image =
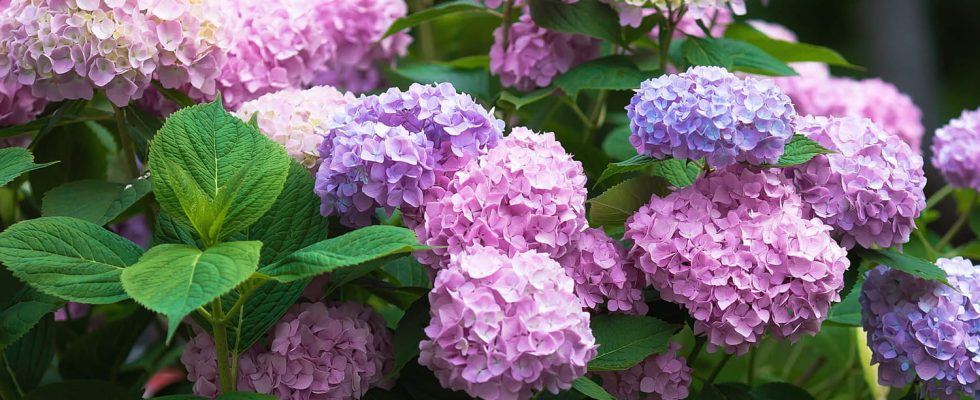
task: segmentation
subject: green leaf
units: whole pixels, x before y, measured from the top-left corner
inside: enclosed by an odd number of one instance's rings
[[[685,160],[671,159],[659,160],[643,155],[636,155],[624,161],[609,164],[597,180],[595,185],[597,185],[612,177],[620,174],[649,169],[650,175],[663,177],[672,185],[679,188],[691,185],[696,179],[701,171],[699,166],[695,163]]]
[[[0,350],[6,348],[26,334],[47,315],[55,311],[65,303],[62,299],[47,295],[29,287],[22,287],[0,312]]]
[[[616,398],[611,395],[597,383],[586,377],[580,377],[573,381],[572,386],[575,390],[587,396],[592,399],[601,400],[616,400]]]
[[[598,346],[598,354],[589,364],[589,371],[601,371],[624,370],[636,365],[652,354],[662,352],[667,349],[670,338],[680,327],[652,317],[628,315],[598,315],[593,317],[591,325]]]
[[[185,244],[199,247],[203,247],[203,245],[192,231],[181,226],[164,210],[160,210],[157,214],[154,226],[152,245],[167,244]]]
[[[789,63],[794,62],[817,62],[851,68],[859,68],[849,62],[836,51],[825,47],[809,44],[783,41],[771,38],[746,23],[737,22],[727,26],[725,33],[725,38],[737,40],[749,43],[757,47],[781,61]]]
[[[123,114],[128,132],[142,160],[147,160],[149,152],[149,144],[157,132],[161,129],[163,124],[161,120],[154,115],[136,106],[129,106],[122,109]]]
[[[168,319],[168,341],[173,335],[182,318],[191,312],[233,289],[251,276],[258,266],[261,242],[253,241],[219,243],[203,251],[189,245],[166,244],[153,247],[134,265],[122,272],[122,284],[128,294],[135,300],[150,310],[166,315]]]
[[[57,161],[40,164],[34,163],[34,156],[26,149],[18,147],[0,148],[0,186],[3,186],[22,174],[34,170],[54,164]]]
[[[184,93],[178,90],[164,87],[159,81],[153,81],[152,83],[155,89],[167,99],[174,103],[181,108],[189,107],[194,105],[194,101]]]
[[[481,55],[474,55],[462,57],[449,61],[446,64],[453,67],[467,69],[480,69],[489,70],[490,58],[486,53]]]
[[[0,234],[0,261],[17,277],[41,292],[67,300],[91,304],[104,304],[117,302],[127,298],[120,282],[120,275],[126,266],[136,263],[142,253],[142,249],[132,242],[112,233],[93,223],[70,217],[44,217],[17,223]]]
[[[310,278],[289,283],[282,283],[274,281],[268,281],[262,284],[246,301],[242,308],[243,312],[240,330],[237,323],[228,325],[228,337],[239,337],[237,348],[238,353],[246,351],[255,343],[263,337],[301,296],[304,290],[308,286]],[[227,302],[222,304],[230,308],[233,303]]]
[[[384,377],[383,382],[395,377],[407,364],[418,356],[419,352],[419,344],[426,336],[423,329],[429,324],[430,318],[430,304],[427,296],[423,296],[411,305],[400,320],[393,336],[393,341],[395,354],[394,366],[390,372]]]
[[[553,87],[549,86],[528,93],[516,94],[506,90],[500,92],[497,104],[503,107],[507,107],[519,110],[523,107],[549,97],[555,90]]]
[[[481,99],[489,101],[493,100],[494,96],[491,92],[491,81],[489,72],[485,69],[459,68],[444,64],[417,64],[412,66],[400,67],[392,72],[406,79],[422,84],[431,84],[445,82],[451,83],[457,91],[469,94]]]
[[[42,386],[27,394],[22,400],[50,400],[54,399],[63,400],[90,400],[94,399],[105,400],[131,400],[140,398],[138,394],[123,389],[105,381],[87,380],[70,380],[50,384]]]
[[[617,14],[610,6],[597,0],[581,0],[573,4],[568,4],[562,0],[529,0],[528,3],[533,21],[538,25],[552,31],[579,34],[606,40],[622,46],[628,45],[623,39]]]
[[[87,121],[106,120],[110,120],[114,117],[112,113],[92,107],[85,107],[86,103],[84,100],[80,102],[66,102],[64,108],[60,107],[54,112],[48,115],[36,119],[30,122],[23,124],[0,128],[0,138],[8,137],[37,131],[48,130],[59,127],[76,124]]]
[[[466,12],[480,12],[490,14],[490,10],[483,6],[471,0],[458,0],[444,3],[425,9],[419,11],[394,21],[390,27],[385,33],[383,38],[387,37],[406,29],[411,28],[447,15]]]
[[[260,265],[268,265],[298,250],[327,238],[328,230],[328,220],[322,217],[319,211],[320,199],[314,191],[314,181],[309,171],[293,159],[290,164],[289,171],[282,191],[271,208],[248,229],[245,240],[260,240],[263,244]]]
[[[787,167],[802,164],[807,162],[817,155],[834,153],[832,151],[824,147],[815,141],[801,134],[794,134],[790,142],[786,144],[784,153],[780,157],[775,165],[777,167]]]
[[[83,124],[78,124],[54,129],[48,135],[34,140],[34,156],[37,161],[46,163],[58,161],[58,163],[48,168],[32,171],[29,176],[33,193],[35,197],[40,199],[49,190],[70,181],[88,179],[105,180],[108,161],[108,150],[96,131]]]
[[[91,332],[87,333],[71,343],[59,358],[58,370],[64,379],[90,379],[103,380],[115,382],[120,368],[136,342],[145,329],[153,319],[153,314],[139,308],[127,317],[106,324]]]
[[[162,208],[182,225],[195,228],[202,238],[213,243],[232,234],[243,230],[257,220],[272,206],[282,189],[288,172],[290,160],[282,146],[262,135],[258,130],[223,110],[219,98],[213,102],[181,109],[169,118],[151,143],[149,163],[155,196]]]
[[[41,381],[44,375],[49,369],[55,353],[55,340],[56,326],[52,315],[48,314],[23,337],[6,348],[2,352],[11,371],[16,378],[18,384],[23,391],[33,390]]]
[[[805,390],[801,388],[788,383],[778,382],[774,382],[757,386],[751,390],[756,400],[783,400],[787,399],[802,400],[812,400],[815,398]]]
[[[668,193],[666,180],[659,177],[643,176],[627,180],[607,190],[595,198],[588,200],[591,206],[589,212],[589,219],[593,226],[622,225],[637,209],[649,202],[652,195],[664,196]]]
[[[400,286],[431,288],[431,285],[428,267],[422,266],[414,257],[402,257],[385,264],[381,269],[393,278]]]
[[[282,282],[289,282],[322,274],[346,267],[352,267],[389,256],[424,250],[429,247],[419,245],[413,231],[399,227],[375,225],[359,229],[340,236],[317,243],[290,254],[274,264],[263,268],[260,272]],[[334,274],[332,281],[339,278]]]
[[[635,148],[629,142],[629,138],[631,134],[630,128],[628,124],[616,126],[605,138],[602,144],[602,148],[609,157],[615,160],[626,160],[637,155]]]
[[[594,60],[578,65],[555,79],[555,84],[575,101],[580,91],[589,89],[622,90],[630,90],[638,88],[645,79],[661,74],[657,72],[644,72],[639,70],[634,63],[624,56],[614,55]]]
[[[787,65],[752,44],[736,40],[688,37],[681,48],[685,60],[692,65],[720,66],[730,70],[766,75],[785,76],[797,75],[795,71]]]
[[[861,326],[861,306],[859,301],[861,290],[861,283],[857,283],[843,299],[840,303],[834,304],[831,308],[828,314],[828,321],[841,325],[858,327]]]
[[[868,249],[857,248],[850,250],[857,256],[866,261],[890,267],[927,280],[936,281],[948,284],[946,272],[933,263],[926,260],[899,253],[893,250],[887,249]]]
[[[45,194],[42,206],[42,216],[65,216],[79,218],[100,225],[104,225],[112,221],[146,196],[152,190],[148,179],[141,177],[131,181],[127,184],[112,183],[103,181],[87,180],[70,182],[49,191]]]

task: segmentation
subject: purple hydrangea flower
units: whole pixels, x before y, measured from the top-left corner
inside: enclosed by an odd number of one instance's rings
[[[22,124],[32,121],[42,112],[47,102],[32,95],[30,87],[18,83],[12,79],[0,79],[0,127],[3,127]]]
[[[599,373],[604,388],[619,400],[679,400],[688,398],[691,379],[691,368],[687,366],[685,359],[675,353],[682,347],[676,343],[671,343],[669,349],[665,352],[652,355],[642,362],[624,371],[603,372]]]
[[[614,239],[605,234],[601,229],[590,228],[577,235],[568,247],[566,254],[557,260],[564,267],[566,274],[575,281],[575,292],[585,308],[596,309],[604,302],[609,311],[645,315],[648,310],[642,290],[646,285],[644,274],[629,260],[625,257],[626,250]]]
[[[533,251],[519,252],[509,256],[500,250],[478,245],[454,254],[448,267],[437,272],[433,289],[429,294],[431,321],[424,331],[428,337],[420,343],[419,363],[431,369],[443,387],[464,391],[472,396],[485,399],[514,400],[528,400],[536,392],[546,390],[553,393],[570,388],[573,380],[584,375],[589,361],[597,355],[595,340],[589,327],[590,317],[581,307],[573,292],[574,283],[564,272],[561,266],[544,254]]]
[[[980,393],[980,364],[976,361],[980,355],[980,310],[977,299],[980,294],[980,271],[968,260],[957,257],[950,259],[940,259],[935,263],[947,273],[949,286],[933,281],[927,281],[900,271],[881,266],[869,271],[861,290],[862,321],[872,353],[872,362],[878,364],[878,380],[881,385],[902,387],[911,383],[917,378],[923,381],[926,394],[937,399],[959,399],[961,393],[971,398]]]
[[[631,130],[630,143],[641,153],[658,159],[671,158],[696,160],[705,157],[709,166],[724,167],[741,160],[753,164],[776,163],[793,134],[791,123],[796,114],[791,102],[771,80],[747,77],[742,79],[719,67],[693,67],[685,73],[664,76],[644,81],[627,108]]]
[[[121,236],[135,243],[145,249],[149,247],[152,237],[152,231],[149,226],[146,216],[141,214],[130,218],[124,221],[111,225],[109,228]]]
[[[794,340],[805,334],[815,334],[833,302],[840,301],[838,293],[843,286],[843,274],[849,265],[846,253],[831,237],[832,228],[819,220],[802,218],[801,202],[791,183],[775,171],[735,166],[714,172],[663,198],[655,196],[627,221],[626,239],[634,243],[628,255],[648,275],[647,279],[660,293],[663,299],[684,306],[695,320],[694,333],[707,335],[709,350],[719,347],[730,353],[743,354],[767,333],[774,337]]]
[[[947,182],[957,187],[970,188],[980,191],[980,109],[972,111],[965,111],[957,118],[952,120],[945,126],[936,131],[932,147],[933,154],[932,161],[933,166],[940,171]]]
[[[54,321],[66,321],[79,319],[85,317],[89,312],[91,308],[91,305],[87,304],[72,302],[68,302],[62,307],[55,311],[54,316]]]
[[[499,248],[509,255],[528,250],[536,250],[556,258],[563,255],[571,239],[587,228],[585,217],[586,179],[581,163],[574,160],[555,139],[553,133],[537,134],[526,128],[518,127],[498,146],[457,173],[447,185],[445,192],[424,203],[421,221],[414,229],[421,242],[431,246],[445,246],[416,254],[419,261],[436,269],[445,267],[451,255],[477,244]]]
[[[809,217],[815,216],[834,228],[844,247],[851,248],[856,244],[868,248],[874,245],[886,247],[907,242],[915,225],[915,221],[925,207],[923,159],[897,136],[887,133],[868,119],[852,117],[832,118],[807,116],[799,118],[795,123],[796,130],[836,153],[818,156],[809,162],[786,170],[786,174],[794,183],[803,200],[805,215]]]
[[[200,332],[186,344],[180,359],[187,371],[187,379],[194,384],[192,388],[194,394],[215,400],[220,390],[215,348],[211,337],[205,332]],[[254,391],[255,388],[249,378],[244,372],[247,370],[246,366],[255,365],[255,359],[260,351],[257,344],[244,353],[239,354],[239,370],[236,389],[244,391]]]
[[[494,42],[490,52],[490,69],[493,74],[499,76],[503,86],[516,88],[523,91],[527,91],[550,85],[553,79],[577,65],[594,58],[598,55],[599,41],[585,36],[551,31],[536,25],[527,12],[511,25],[506,48],[504,48],[504,36],[502,26],[494,31]]]

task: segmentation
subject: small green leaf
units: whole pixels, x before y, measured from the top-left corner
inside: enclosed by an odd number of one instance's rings
[[[134,265],[122,272],[122,284],[128,294],[135,300],[150,310],[166,315],[168,319],[168,341],[173,335],[182,318],[191,312],[233,289],[251,276],[258,266],[261,242],[253,241],[219,243],[203,251],[189,245],[166,244],[153,247]]]
[[[390,256],[424,250],[429,247],[419,245],[413,231],[399,227],[375,225],[363,228],[309,246],[291,254],[271,265],[263,268],[260,272],[282,282],[289,282],[315,276],[342,268],[356,266]]]
[[[0,351],[15,342],[27,333],[47,315],[55,311],[66,303],[62,299],[47,295],[29,287],[22,287],[0,312]]]
[[[508,107],[518,110],[528,105],[549,97],[555,90],[554,88],[549,86],[528,93],[516,94],[506,90],[500,92],[497,104],[503,107]]]
[[[946,272],[929,261],[907,255],[888,249],[868,249],[856,248],[851,250],[857,256],[866,261],[890,267],[927,280],[936,281],[948,284]]]
[[[649,170],[650,175],[663,177],[672,185],[679,188],[688,186],[692,184],[700,173],[700,167],[695,163],[685,160],[671,159],[659,160],[643,155],[636,155],[631,158],[624,161],[609,164],[600,177],[596,180],[596,185],[614,176],[625,173],[644,170]]]
[[[861,306],[859,300],[861,292],[861,283],[857,283],[843,299],[840,303],[834,304],[831,308],[828,314],[828,321],[838,324],[848,326],[861,326]]]
[[[537,25],[553,31],[567,33],[580,34],[606,40],[622,46],[627,46],[623,38],[617,14],[610,6],[597,0],[581,0],[573,4],[569,4],[562,0],[529,0],[528,2],[533,20]]]
[[[57,161],[40,164],[34,163],[34,156],[26,149],[18,147],[0,148],[0,186],[3,186],[22,174],[29,171],[45,167],[55,163]]]
[[[435,84],[443,82],[450,82],[457,91],[469,94],[487,101],[493,100],[494,96],[491,92],[491,81],[489,72],[485,69],[459,68],[444,64],[417,64],[412,66],[400,67],[392,72],[406,79],[422,84]]]
[[[719,39],[688,37],[682,47],[682,52],[686,61],[692,65],[720,66],[730,70],[766,75],[785,76],[797,75],[795,71],[787,65],[752,44],[732,39]]]
[[[93,223],[71,217],[44,217],[17,223],[0,234],[0,260],[15,276],[41,292],[67,300],[91,304],[104,304],[117,302],[128,298],[120,282],[120,275],[126,266],[136,263],[142,253],[142,249],[132,242],[112,233]]]
[[[790,142],[786,144],[784,152],[780,157],[775,167],[787,167],[802,164],[807,162],[817,155],[834,153],[832,151],[824,147],[815,141],[801,134],[794,134]]]
[[[131,181],[127,184],[112,183],[103,181],[87,180],[70,182],[55,188],[47,192],[42,203],[42,216],[65,216],[79,218],[100,225],[104,225],[112,221],[146,196],[152,190],[148,179],[141,177]]]
[[[644,80],[654,76],[659,76],[660,72],[648,72],[640,71],[633,62],[624,56],[614,55],[594,60],[578,65],[555,79],[555,84],[575,101],[580,91],[589,89],[624,90],[637,89]]]
[[[572,386],[575,390],[592,399],[601,400],[617,400],[597,383],[586,377],[580,377],[573,381]]]
[[[725,33],[725,38],[743,41],[752,44],[781,61],[789,63],[794,62],[818,62],[836,66],[852,68],[859,68],[849,62],[837,52],[828,48],[805,43],[788,42],[771,38],[746,23],[737,22],[727,26]]]
[[[90,400],[94,399],[105,400],[131,400],[140,398],[139,394],[123,389],[105,381],[89,380],[70,380],[49,384],[39,387],[22,398],[22,400],[50,400],[54,399],[63,400]]]
[[[815,398],[805,390],[801,388],[788,383],[778,382],[774,382],[757,386],[752,389],[752,394],[756,400],[783,400],[787,399],[802,400],[812,400]]]
[[[644,155],[636,155],[626,160],[615,163],[608,164],[607,168],[602,173],[596,181],[595,185],[597,186],[608,179],[620,174],[643,170],[648,168],[659,161],[661,161]]]
[[[670,338],[680,327],[652,317],[628,315],[598,315],[593,317],[591,325],[598,346],[598,354],[589,364],[589,371],[601,371],[624,370],[636,365],[652,354],[662,352],[667,349]]]
[[[598,196],[587,201],[591,204],[589,215],[589,220],[595,226],[621,225],[635,212],[650,201],[652,195],[664,196],[668,193],[667,186],[667,181],[659,177],[644,176],[627,180],[607,190]]]
[[[447,15],[466,12],[480,12],[490,14],[490,10],[483,6],[477,4],[472,0],[458,0],[444,3],[425,9],[419,11],[394,21],[384,35],[383,38],[387,37],[406,29],[411,28]]]
[[[609,157],[615,160],[627,160],[637,155],[635,148],[629,142],[629,138],[631,134],[630,128],[628,124],[624,124],[616,127],[605,137],[602,144],[602,148]]]

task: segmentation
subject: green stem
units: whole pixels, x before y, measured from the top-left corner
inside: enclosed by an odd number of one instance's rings
[[[733,356],[730,354],[725,354],[725,355],[716,367],[708,378],[706,383],[713,383],[724,367],[731,358]]]
[[[586,128],[590,130],[594,129],[592,122],[585,114],[578,105],[567,96],[562,96],[561,99],[574,112],[583,123],[586,127]]]
[[[212,326],[221,393],[229,393],[235,390],[236,377],[235,376],[237,371],[233,371],[230,366],[227,331],[220,296],[212,302],[212,315],[214,318],[211,322]]]
[[[964,210],[951,228],[940,240],[934,248],[941,252],[952,240],[967,222],[977,202],[978,193],[976,191],[972,191],[967,206],[966,210]]]
[[[756,348],[753,347],[750,351],[749,355],[747,373],[747,385],[752,388],[754,378],[754,374],[756,359]]]
[[[934,260],[938,258],[938,253],[928,240],[924,234],[921,228],[918,228],[913,231],[914,233],[925,249],[931,260]]]
[[[424,60],[433,60],[435,56],[435,48],[434,37],[431,24],[429,23],[425,23],[417,27],[418,28],[420,47]],[[418,0],[413,3],[416,13],[428,8],[431,4],[431,0]]]
[[[948,196],[954,192],[954,188],[950,185],[946,185],[932,195],[927,201],[925,210],[931,209],[940,202]]]
[[[585,143],[591,143],[593,139],[596,130],[601,127],[604,123],[606,107],[606,101],[609,94],[607,90],[600,90],[597,96],[589,117],[590,121],[592,121],[592,129],[587,130],[585,138]]]
[[[694,346],[687,359],[688,365],[694,370],[694,364],[700,353],[706,341],[705,337],[696,337]]]
[[[8,365],[5,353],[0,349],[0,367],[2,367],[2,371],[0,371],[0,399],[5,400],[19,400],[23,395],[23,393],[19,386],[15,376],[13,372]]]
[[[120,107],[113,106],[119,139],[123,148],[124,157],[126,161],[129,172],[129,178],[135,178],[139,176],[138,167],[136,161],[136,153],[129,132],[124,112]]]
[[[509,51],[509,43],[510,27],[512,23],[512,18],[513,0],[505,0],[503,4],[502,25],[502,47],[505,53]]]

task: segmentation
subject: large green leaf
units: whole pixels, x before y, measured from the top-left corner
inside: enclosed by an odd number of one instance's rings
[[[574,389],[592,399],[601,400],[616,400],[616,398],[611,395],[601,386],[587,377],[581,377],[574,380],[572,384]]]
[[[836,51],[825,47],[804,43],[789,42],[771,38],[746,23],[737,22],[726,26],[725,37],[750,43],[783,62],[817,62],[852,68],[858,68],[849,62]]]
[[[828,321],[839,324],[849,326],[861,326],[861,306],[859,300],[861,292],[861,284],[857,283],[843,299],[840,303],[834,304],[830,309],[828,315]]]
[[[686,61],[692,65],[720,66],[730,70],[748,72],[757,74],[781,76],[789,76],[796,75],[795,71],[787,65],[761,49],[749,43],[730,39],[719,39],[688,37],[682,47],[682,52]]]
[[[805,163],[809,161],[817,155],[834,153],[832,151],[824,147],[815,141],[801,134],[794,134],[790,142],[786,144],[784,152],[780,157],[775,165],[777,167],[787,167]]]
[[[48,314],[25,335],[2,351],[10,370],[16,378],[18,384],[23,391],[29,391],[35,388],[41,381],[45,373],[49,370],[55,351],[55,340],[56,326],[52,315]],[[0,374],[5,373],[0,370]]]
[[[40,164],[34,163],[34,156],[26,149],[18,147],[0,148],[0,186],[3,186],[22,174],[37,169],[42,168],[55,163],[57,161]]]
[[[692,184],[700,173],[700,167],[695,163],[685,160],[671,159],[659,160],[643,155],[636,155],[624,161],[609,164],[597,180],[595,185],[597,185],[612,177],[620,174],[644,170],[648,170],[650,175],[663,177],[672,185],[679,188],[688,186]]]
[[[39,387],[25,396],[22,400],[50,400],[54,399],[63,400],[133,400],[139,398],[139,394],[116,386],[106,381],[88,380],[70,380],[49,384]]]
[[[252,225],[246,232],[246,240],[260,240],[263,244],[260,265],[267,265],[289,254],[327,238],[328,228],[327,219],[321,216],[319,210],[320,200],[314,191],[314,180],[308,171],[296,161],[292,161],[288,175],[282,191],[268,212]]]
[[[214,102],[185,108],[173,114],[165,123],[150,145],[150,165],[154,193],[162,208],[183,225],[194,227],[205,241],[216,242],[253,224],[271,207],[282,190],[288,172],[290,160],[282,146],[263,136],[258,130],[223,110],[219,98]]]
[[[100,137],[98,132],[83,123],[70,126],[62,127],[53,129],[48,135],[36,138],[33,146],[35,159],[42,163],[59,162],[52,166],[31,172],[29,176],[33,193],[36,198],[42,198],[47,191],[70,181],[89,179],[104,180],[106,177],[109,149]]]
[[[593,89],[620,90],[630,90],[638,88],[645,79],[661,74],[657,72],[643,72],[631,61],[626,57],[618,55],[613,55],[594,60],[578,65],[555,79],[555,84],[574,100],[582,90]]]
[[[91,332],[87,333],[71,343],[59,358],[58,370],[64,379],[90,379],[103,380],[115,382],[120,368],[132,349],[138,338],[153,319],[154,314],[142,309],[137,309],[127,317],[110,322]]]
[[[598,315],[593,317],[590,325],[599,347],[598,354],[589,364],[589,371],[596,371],[625,370],[637,364],[652,354],[662,352],[667,349],[670,338],[680,327],[652,317],[627,315]]]
[[[917,258],[888,249],[876,249],[872,250],[859,248],[855,248],[850,251],[865,261],[887,266],[927,280],[938,281],[948,285],[946,272],[934,264],[926,260]]]
[[[112,233],[93,223],[71,217],[43,217],[21,222],[12,226],[0,234],[0,261],[18,278],[40,291],[67,300],[92,304],[103,304],[116,302],[127,298],[120,282],[120,275],[125,267],[136,263],[142,253],[142,249],[132,242]]]
[[[487,8],[478,4],[472,0],[457,0],[440,4],[411,14],[394,21],[386,32],[383,37],[387,37],[406,29],[411,28],[447,15],[465,12],[477,12],[490,13]]]
[[[615,11],[608,5],[598,0],[581,0],[573,4],[569,4],[562,0],[529,0],[528,4],[535,24],[553,31],[580,34],[607,40],[623,46],[627,45],[623,38],[618,18]]]
[[[289,282],[322,274],[346,267],[351,267],[392,256],[428,249],[418,243],[413,231],[404,228],[378,225],[367,227],[353,231],[338,237],[319,242],[288,255],[279,261],[261,269],[262,273],[282,282]]]
[[[62,299],[47,295],[29,287],[22,287],[13,297],[0,312],[0,351],[15,342],[28,332],[45,316],[55,311],[65,303]]]
[[[123,184],[92,180],[86,180],[70,182],[49,191],[45,194],[42,206],[42,216],[65,216],[79,218],[100,225],[104,225],[114,220],[123,213],[146,196],[152,190],[148,179],[141,177],[131,181],[127,184]]]
[[[653,195],[664,196],[668,193],[667,186],[667,181],[659,177],[643,176],[627,180],[607,190],[598,196],[589,200],[590,207],[589,214],[589,219],[593,226],[614,226],[621,225],[642,206],[648,203]]]
[[[251,276],[258,266],[261,241],[220,243],[203,251],[188,245],[166,244],[153,247],[134,265],[122,272],[122,285],[132,298],[147,308],[168,316],[168,340],[174,333],[182,318],[191,312],[233,289]]]

